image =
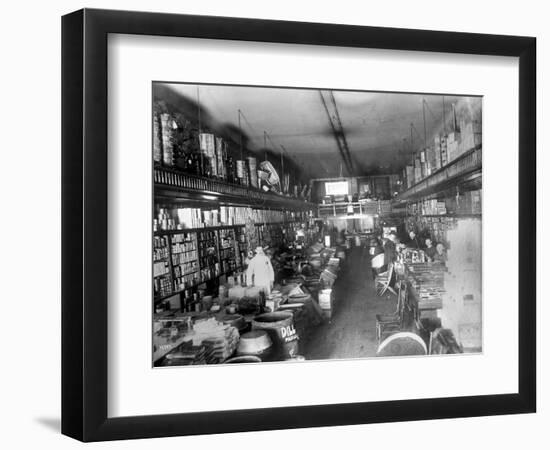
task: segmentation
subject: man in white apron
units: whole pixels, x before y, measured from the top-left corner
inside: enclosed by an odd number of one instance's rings
[[[256,247],[256,254],[249,262],[246,274],[247,276],[247,284],[263,288],[266,295],[269,295],[273,286],[274,280],[274,271],[270,260],[268,256],[266,256],[262,247]]]

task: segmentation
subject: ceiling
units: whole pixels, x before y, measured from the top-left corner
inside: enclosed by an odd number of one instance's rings
[[[313,89],[296,89],[211,85],[154,83],[154,97],[167,99],[182,111],[197,116],[200,107],[201,121],[215,132],[239,142],[239,118],[244,145],[250,150],[261,155],[265,149],[277,153],[283,151],[311,178],[388,173],[396,173],[410,161],[412,152],[424,146],[424,116],[428,146],[433,142],[433,136],[443,131],[443,119],[445,115],[445,130],[450,131],[453,126],[453,104],[457,112],[466,112],[480,120],[481,98],[452,96],[355,91],[321,91]],[[348,144],[351,167],[346,165],[339,147]]]

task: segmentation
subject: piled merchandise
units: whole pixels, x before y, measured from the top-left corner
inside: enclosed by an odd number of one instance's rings
[[[160,206],[153,222],[154,231],[164,231],[190,229],[208,227],[222,226],[245,225],[247,221],[251,221],[257,224],[286,223],[300,221],[308,221],[309,213],[305,211],[295,212],[282,210],[262,209],[248,207],[226,206],[221,205],[219,207],[207,209],[203,208],[195,208],[185,207],[181,208],[175,207],[167,208]]]
[[[402,263],[411,264],[426,263],[427,259],[424,251],[420,249],[415,249],[406,247],[400,252],[398,256],[398,260]]]
[[[430,310],[442,308],[442,298],[445,292],[444,281],[444,274],[446,270],[445,266],[441,264],[427,263],[408,264],[409,275],[409,279],[413,288],[414,288],[417,296],[418,306],[419,310]]]
[[[408,206],[408,213],[414,215],[418,214],[421,215],[446,215],[447,211],[446,205],[444,201],[440,201],[436,199],[431,199],[410,203]]]
[[[417,230],[417,234],[420,236],[430,236],[434,243],[443,243],[447,249],[449,246],[449,240],[448,233],[456,227],[457,222],[457,218],[445,216],[439,217],[411,216],[405,220],[406,229],[411,230]]]
[[[321,281],[325,287],[332,287],[337,278],[337,276],[339,269],[339,262],[340,262],[339,258],[329,257],[328,261],[322,272],[320,278]],[[333,255],[335,253],[335,249],[330,249]]]
[[[315,244],[309,248],[309,262],[314,268],[314,272],[313,276],[307,277],[305,283],[308,289],[317,296],[318,303],[325,318],[330,319],[334,309],[334,298],[332,294],[332,288],[337,278],[340,267],[340,258],[335,257],[336,249],[331,247],[325,248],[320,244]]]
[[[175,366],[198,365],[202,365],[207,363],[206,356],[206,349],[204,345],[194,346],[189,342],[180,345],[174,350],[167,354],[162,362],[162,366]]]
[[[203,345],[206,349],[205,359],[208,364],[214,364],[221,363],[231,356],[236,350],[239,340],[239,332],[235,327],[222,323],[211,317],[212,318],[197,320],[194,325],[193,331],[186,336],[186,342],[192,341],[194,347]]]
[[[164,113],[160,115],[161,123],[161,138],[163,155],[162,160],[163,164],[170,167],[174,165],[174,150],[173,145],[174,141],[173,137],[174,129],[174,122],[169,114]]]
[[[216,140],[214,135],[210,133],[199,133],[200,150],[204,160],[209,168],[210,174],[211,176],[216,178],[218,175],[218,165],[216,151]]]
[[[201,124],[193,124],[183,113],[174,111],[164,102],[155,101],[153,107],[153,156],[156,169],[168,169],[167,179],[161,176],[154,181],[166,184],[170,180],[175,180],[174,174],[187,174],[196,179],[188,183],[179,179],[175,185],[190,184],[186,187],[199,188],[204,185],[199,180],[210,179],[241,186],[305,198],[309,196],[309,187],[300,183],[290,185],[290,173],[281,173],[281,181],[272,163],[266,160],[259,164],[255,156],[249,156],[249,150],[240,148],[240,157],[236,146],[229,141],[205,129],[201,129]],[[262,176],[265,183],[259,182]],[[269,182],[265,182],[266,176]]]
[[[406,166],[401,175],[403,183],[407,189],[411,187],[474,148],[479,148],[482,143],[482,130],[481,121],[468,117],[469,118],[462,117],[460,120],[460,127],[456,126],[456,129],[446,134],[436,135],[434,138],[434,144],[417,152],[412,165]]]

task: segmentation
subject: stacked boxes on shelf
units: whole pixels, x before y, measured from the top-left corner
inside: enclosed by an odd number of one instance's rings
[[[416,230],[418,235],[421,236],[431,237],[434,243],[443,243],[447,248],[449,245],[448,232],[456,226],[456,218],[446,216],[438,217],[434,217],[430,216],[426,217],[422,216],[413,216],[406,219],[406,227],[408,230],[412,229]]]
[[[299,221],[293,221],[295,222],[257,224],[255,226],[259,245],[264,246],[278,247],[285,243],[288,244],[295,240],[297,230],[302,227]]]
[[[276,224],[271,223],[267,224],[261,224],[257,225],[258,240],[261,244],[263,246],[278,247],[282,245],[284,238],[283,232],[281,224]]]
[[[444,200],[432,199],[414,202],[407,204],[407,212],[411,215],[422,215],[427,216],[453,214],[460,215],[474,215],[482,213],[482,190],[474,190],[461,193],[457,196],[449,197]]]
[[[192,229],[208,227],[216,227],[230,225],[244,225],[248,220],[258,223],[275,223],[300,220],[304,221],[308,220],[310,212],[296,212],[262,209],[257,209],[246,207],[221,206],[218,208],[207,209],[201,208],[160,208],[153,225],[154,231],[162,231]]]
[[[446,206],[444,201],[440,201],[436,199],[430,199],[409,204],[409,213],[415,215],[415,214],[426,215],[445,215],[447,212]]]
[[[231,227],[198,231],[191,231],[171,232],[165,235],[154,236],[153,262],[155,297],[158,298],[179,293],[222,275],[241,269],[247,251],[248,245],[243,226]]]
[[[198,253],[200,270],[199,281],[203,282],[211,280],[217,277],[221,274],[218,252],[218,238],[216,230],[210,230],[208,231],[201,231],[197,232]]]
[[[203,157],[203,162],[206,162],[205,166],[208,167],[208,175],[214,178],[218,178],[218,159],[216,149],[216,140],[214,135],[210,133],[200,133],[199,136],[200,150]]]
[[[235,237],[235,230],[231,228],[219,229],[219,243],[220,263],[221,273],[227,273],[236,270],[240,265],[237,250],[237,243]]]
[[[246,234],[245,227],[236,227],[235,230],[236,254],[237,265],[242,268],[247,255],[248,246],[248,242]]]
[[[179,291],[193,286],[197,284],[199,279],[199,273],[197,245],[197,238],[196,233],[184,233],[171,235],[171,242],[172,264],[174,272],[174,283],[175,291]]]
[[[168,240],[166,236],[155,236],[153,242],[153,285],[155,297],[162,297],[168,295],[172,292],[172,280],[170,271],[169,250]]]
[[[161,131],[161,137],[160,141],[162,145],[162,163],[171,168],[174,164],[174,141],[173,137],[174,129],[174,122],[171,116],[166,113],[160,114],[160,122],[161,126],[159,131],[158,127],[156,132]]]
[[[240,159],[235,159],[237,150],[231,148],[226,140],[208,131],[199,132],[193,124],[180,112],[168,111],[166,106],[155,102],[153,118],[153,157],[156,168],[168,168],[172,171],[167,178],[162,176],[154,182],[182,187],[201,189],[201,179],[190,185],[179,177],[180,174],[188,174],[252,188],[260,189],[258,163],[256,157],[246,155],[241,148]],[[291,190],[289,173],[278,174],[283,181],[283,193],[298,196],[297,185]],[[264,185],[265,190],[273,190]]]

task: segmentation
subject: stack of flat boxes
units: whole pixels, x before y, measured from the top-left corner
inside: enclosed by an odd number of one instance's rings
[[[446,135],[437,135],[434,139],[434,145],[426,148],[417,153],[417,157],[414,160],[414,165],[405,167],[403,174],[404,183],[406,188],[409,188],[420,181],[446,165],[471,149],[481,145],[482,134],[481,133],[481,122],[475,121],[467,122],[463,120],[460,126],[460,131],[455,131],[451,132]]]
[[[444,201],[439,201],[436,199],[429,200],[425,200],[421,205],[421,215],[437,215],[446,214],[447,210]]]

